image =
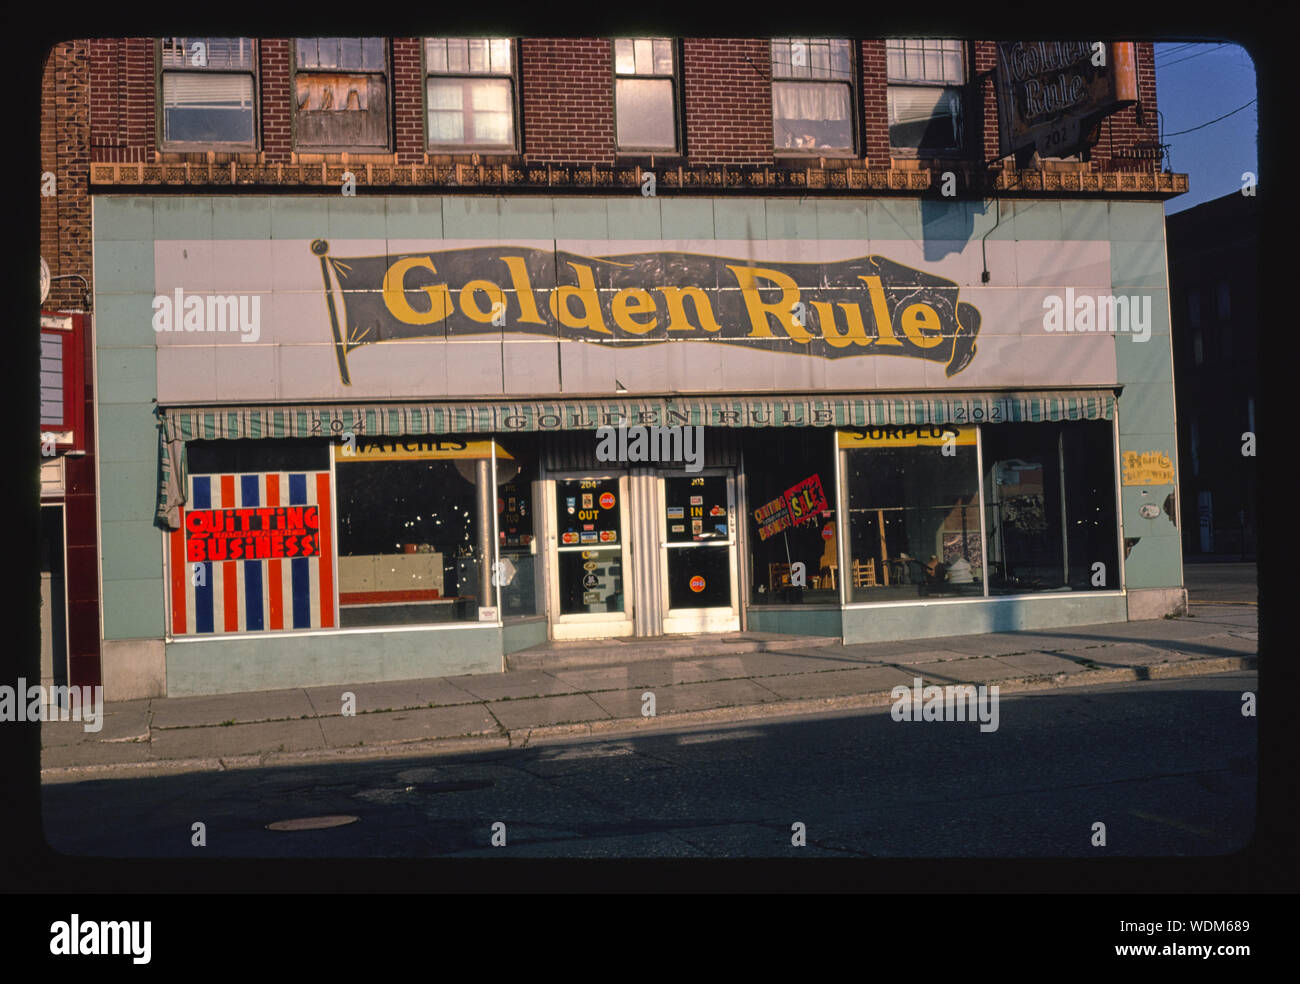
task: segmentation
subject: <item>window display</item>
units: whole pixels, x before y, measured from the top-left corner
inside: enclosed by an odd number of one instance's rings
[[[927,425],[919,427],[879,427],[839,432],[839,446],[846,451],[844,480],[849,518],[849,599],[854,602],[900,601],[908,598],[979,596],[984,595],[979,512],[979,484],[975,428]]]
[[[1115,516],[1113,437],[1111,425],[1105,422],[1071,422],[1055,424],[1006,424],[984,429],[984,488],[991,595],[1047,591],[1119,589]]]
[[[543,611],[536,593],[541,582],[537,539],[534,533],[534,483],[537,477],[536,458],[532,448],[523,448],[521,439],[509,443],[514,460],[498,460],[497,473],[498,487],[497,494],[498,564],[496,580],[500,589],[501,613],[503,617],[536,615]]]
[[[838,604],[840,568],[838,560],[834,498],[834,451],[829,432],[817,432],[812,440],[805,434],[766,435],[745,445],[745,477],[748,502],[749,601],[756,605],[789,604]]]
[[[482,565],[491,563],[492,557],[484,558],[480,534],[484,517],[478,516],[476,460],[372,460],[336,456],[338,524],[340,620],[343,627],[478,620],[478,607],[495,605],[495,598],[481,596]]]

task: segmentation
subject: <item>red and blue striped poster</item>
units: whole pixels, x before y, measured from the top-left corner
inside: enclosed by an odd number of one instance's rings
[[[171,634],[184,635],[328,628],[336,626],[333,525],[330,472],[191,475],[188,501],[182,509],[180,527],[170,534]]]

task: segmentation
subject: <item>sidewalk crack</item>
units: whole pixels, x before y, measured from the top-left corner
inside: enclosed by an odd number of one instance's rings
[[[489,715],[495,723],[498,730],[498,735],[506,738],[513,748],[513,740],[509,732],[501,721],[493,711],[491,707],[491,702],[484,701],[481,702],[484,709]]]
[[[321,736],[323,747],[327,749],[332,748],[324,731],[320,712],[315,706],[310,694],[306,688],[301,689],[308,702],[308,704],[312,711],[313,719],[316,723]]]

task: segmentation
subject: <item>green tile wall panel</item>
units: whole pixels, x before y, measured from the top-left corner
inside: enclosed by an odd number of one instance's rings
[[[501,630],[495,626],[436,630],[300,636],[243,636],[194,642],[172,642],[166,646],[168,697],[428,678],[461,674],[500,672],[502,659]]]
[[[105,578],[102,585],[103,631],[104,639],[161,639],[164,633],[164,585],[161,577],[150,579],[128,580],[112,580]],[[157,538],[150,538],[155,552],[160,553]]]
[[[1081,594],[943,605],[895,607],[879,606],[868,609],[846,609],[843,614],[845,644],[932,638],[947,636],[1105,623],[1127,620],[1126,599],[1121,595],[1091,595]]]

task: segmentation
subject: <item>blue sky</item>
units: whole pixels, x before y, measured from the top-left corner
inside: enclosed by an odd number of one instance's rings
[[[1241,173],[1251,171],[1259,181],[1257,135],[1257,104],[1193,132],[1181,133],[1234,111],[1257,97],[1256,73],[1252,59],[1245,49],[1233,43],[1173,42],[1155,44],[1155,56],[1158,108],[1162,117],[1162,142],[1167,143],[1171,171],[1189,174],[1189,192],[1166,201],[1166,214],[1174,213],[1242,189]]]

